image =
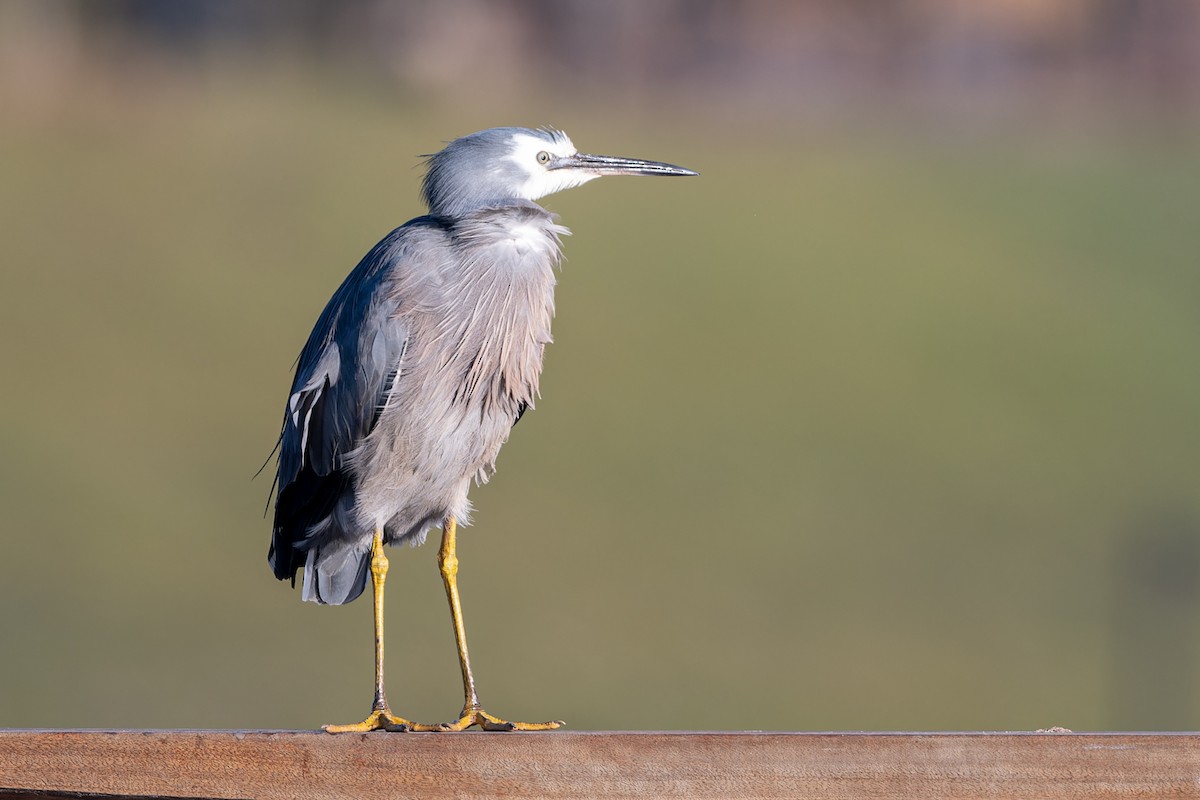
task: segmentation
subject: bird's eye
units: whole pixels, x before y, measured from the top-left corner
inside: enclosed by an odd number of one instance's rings
[[[547,151],[540,151],[536,157],[538,163],[544,165],[549,163],[552,158],[551,154]]]

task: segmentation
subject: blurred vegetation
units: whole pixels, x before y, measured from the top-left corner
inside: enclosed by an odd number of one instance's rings
[[[546,200],[570,228],[540,406],[516,428],[492,483],[472,493],[479,513],[460,543],[465,614],[483,698],[493,712],[525,719],[565,718],[572,728],[873,729],[1195,728],[1200,714],[1200,557],[1199,272],[1200,151],[1193,138],[1146,128],[962,137],[882,122],[821,127],[774,117],[719,119],[719,110],[670,106],[608,115],[605,105],[558,94],[499,104],[432,104],[390,86],[296,61],[232,62],[182,74],[148,68],[34,113],[0,118],[0,336],[7,373],[0,425],[0,506],[5,512],[0,609],[0,727],[305,727],[360,718],[370,700],[370,605],[315,608],[267,570],[269,475],[251,479],[274,445],[294,357],[331,290],[377,238],[418,212],[419,155],[451,137],[495,124],[560,124],[583,150],[664,159],[700,170],[695,182],[610,180]],[[448,719],[461,705],[456,659],[432,546],[394,554],[389,596],[389,688],[395,710],[422,720]]]

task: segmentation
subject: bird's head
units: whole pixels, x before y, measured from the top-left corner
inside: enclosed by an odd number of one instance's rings
[[[428,168],[423,187],[423,195],[432,213],[444,216],[458,216],[475,209],[515,200],[531,201],[576,186],[605,175],[658,175],[689,176],[699,174],[681,167],[654,161],[579,153],[567,135],[558,130],[503,127],[477,132],[452,141],[444,149],[428,158]]]

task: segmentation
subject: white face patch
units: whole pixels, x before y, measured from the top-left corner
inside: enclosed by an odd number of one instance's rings
[[[561,132],[555,134],[553,142],[525,134],[513,135],[514,151],[510,158],[529,176],[519,189],[520,196],[529,200],[535,200],[553,193],[581,185],[600,176],[594,171],[570,168],[550,170],[538,162],[538,153],[546,151],[554,158],[570,156],[578,152],[569,138]]]

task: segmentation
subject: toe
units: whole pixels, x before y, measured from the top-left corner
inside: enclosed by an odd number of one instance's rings
[[[512,731],[517,729],[517,724],[512,722],[507,721],[492,717],[482,717],[477,721],[481,729],[487,731]]]

